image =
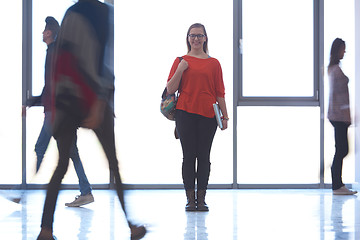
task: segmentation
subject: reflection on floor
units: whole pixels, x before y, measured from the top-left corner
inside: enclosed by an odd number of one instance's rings
[[[184,212],[185,195],[183,190],[131,190],[126,193],[127,206],[129,215],[135,222],[148,224],[149,233],[142,239],[161,240],[223,240],[252,239],[285,239],[318,240],[339,239],[354,240],[360,239],[360,199],[356,196],[333,196],[330,190],[208,190],[207,201],[210,208],[209,212]],[[93,191],[95,202],[80,208],[69,208],[64,206],[65,202],[72,201],[78,191],[64,189],[59,195],[54,224],[54,233],[59,240],[70,240],[74,239],[86,240],[129,239],[129,232],[114,191],[108,190],[97,190]],[[29,190],[24,192],[20,204],[16,204],[5,199],[5,195],[9,196],[9,192],[3,191],[0,198],[0,239],[8,240],[35,240],[40,228],[40,223],[45,194],[44,190]]]

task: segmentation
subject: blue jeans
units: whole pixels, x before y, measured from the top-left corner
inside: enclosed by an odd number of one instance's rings
[[[37,172],[39,169],[52,136],[51,121],[51,112],[45,112],[45,116],[43,126],[35,146],[35,150],[37,157],[37,161],[36,168]],[[70,158],[72,159],[76,173],[78,177],[80,190],[81,195],[86,195],[92,191],[90,184],[84,171],[83,165],[82,165],[76,144],[77,140],[76,134],[71,147],[70,154]]]

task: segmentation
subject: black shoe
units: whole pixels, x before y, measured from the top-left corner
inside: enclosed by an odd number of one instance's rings
[[[205,201],[206,190],[198,190],[197,193],[197,211],[209,211],[209,209]]]
[[[197,211],[209,211],[209,208],[205,202],[201,202],[203,203],[197,203]]]
[[[37,239],[38,240],[56,240],[58,239],[54,236],[51,237],[53,238],[48,239],[50,238],[43,237],[39,235]]]
[[[42,228],[40,233],[38,237],[37,236],[37,240],[57,240],[57,239],[54,235],[53,237],[52,230],[50,230],[46,228]]]
[[[195,194],[195,190],[193,189],[188,189],[190,190],[186,190],[187,203],[185,207],[185,211],[196,211]]]
[[[197,209],[197,207],[195,201],[191,202],[188,202],[185,207],[185,211],[196,211]]]
[[[131,240],[136,240],[140,239],[144,237],[146,233],[146,228],[143,226],[136,226],[132,225],[134,226],[130,226],[131,236]]]

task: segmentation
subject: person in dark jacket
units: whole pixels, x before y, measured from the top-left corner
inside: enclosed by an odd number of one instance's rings
[[[36,167],[36,173],[40,167],[52,136],[52,128],[51,121],[52,117],[51,110],[51,86],[52,60],[54,52],[55,42],[60,27],[57,21],[54,17],[48,16],[45,20],[46,24],[43,33],[43,40],[48,46],[46,55],[45,66],[45,84],[40,96],[29,99],[28,106],[37,106],[42,105],[44,108],[44,120],[43,125],[35,146],[35,150],[37,158]],[[92,189],[86,175],[81,161],[76,143],[77,141],[76,135],[71,147],[70,157],[73,161],[75,170],[79,180],[80,193],[73,202],[64,204],[69,207],[78,207],[95,201],[92,193]]]

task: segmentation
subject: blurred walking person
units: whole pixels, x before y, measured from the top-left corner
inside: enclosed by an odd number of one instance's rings
[[[110,26],[110,18],[113,14],[113,8],[96,0],[80,0],[68,9],[64,17],[56,44],[55,51],[53,79],[54,83],[53,89],[54,101],[53,134],[57,142],[59,153],[59,160],[58,165],[49,183],[44,208],[40,233],[37,240],[54,239],[52,229],[56,202],[62,180],[68,168],[71,143],[75,137],[77,128],[82,127],[93,129],[99,140],[104,150],[109,163],[109,167],[115,178],[115,188],[123,210],[127,219],[131,234],[131,239],[140,239],[146,234],[145,226],[135,226],[129,221],[125,207],[124,193],[118,166],[115,148],[113,102],[114,86],[114,77],[112,64],[108,64],[107,52],[112,52],[111,45],[113,30]]]

